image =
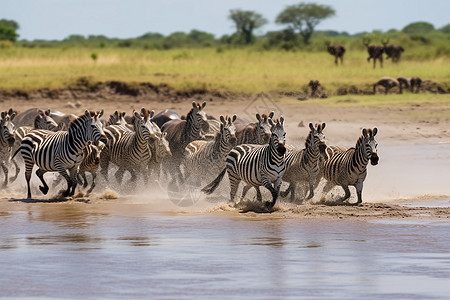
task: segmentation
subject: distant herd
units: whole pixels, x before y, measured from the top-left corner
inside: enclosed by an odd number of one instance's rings
[[[134,190],[140,179],[146,187],[150,178],[164,188],[182,191],[187,185],[195,187],[207,194],[214,193],[226,173],[230,183],[230,201],[234,202],[240,181],[244,182],[242,199],[251,188],[256,188],[258,201],[264,201],[259,187],[264,186],[271,194],[271,199],[265,203],[270,210],[279,196],[289,197],[290,201],[302,201],[313,197],[322,178],[327,182],[322,192],[326,193],[334,186],[341,186],[346,194],[337,200],[337,204],[349,204],[350,194],[349,186],[355,186],[357,198],[355,204],[362,204],[362,191],[369,161],[373,165],[378,164],[377,143],[375,139],[378,129],[363,129],[354,147],[348,149],[326,144],[324,131],[327,124],[309,124],[309,131],[303,148],[298,148],[287,144],[284,116],[274,119],[274,113],[255,115],[257,119],[250,121],[234,116],[221,116],[217,119],[205,113],[206,103],[194,103],[184,117],[174,110],[166,109],[156,114],[145,108],[134,112],[129,116],[124,112],[115,111],[106,121],[102,119],[104,112],[87,110],[80,116],[47,109],[31,108],[19,114],[12,109],[1,112],[0,127],[0,165],[4,175],[3,188],[15,181],[24,165],[27,187],[27,198],[32,198],[31,179],[33,167],[37,166],[35,173],[42,183],[39,188],[44,195],[50,190],[43,176],[48,172],[58,172],[68,183],[62,196],[69,197],[74,195],[78,184],[82,184],[84,189],[88,187],[87,173],[92,174],[92,183],[88,190],[88,194],[94,190],[97,173],[101,173],[107,184],[114,180],[113,185]],[[124,183],[124,173],[128,173],[132,177]],[[288,189],[281,191],[282,182],[287,182]],[[114,170],[114,179],[109,178],[109,173]]]

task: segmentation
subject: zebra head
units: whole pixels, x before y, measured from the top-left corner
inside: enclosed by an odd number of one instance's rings
[[[85,137],[87,141],[92,141],[96,143],[101,140],[106,143],[107,139],[106,140],[106,136],[103,131],[103,126],[100,120],[100,118],[103,114],[104,111],[102,110],[96,112],[92,111],[86,110],[84,116],[87,121],[86,132],[86,137]],[[70,133],[72,127],[70,123],[69,126],[69,131]],[[82,118],[79,118],[73,121],[74,122]]]
[[[193,108],[188,114],[188,119],[190,116],[192,123],[192,128],[199,128],[204,132],[209,132],[209,125],[205,111],[203,110],[206,105],[206,102],[203,102],[202,105],[198,104],[194,101],[193,103],[192,101]]]
[[[134,128],[134,130],[138,136],[142,137],[147,143],[151,140],[150,139],[155,137],[155,135],[150,133],[150,130],[146,119],[145,116],[141,116],[137,111],[135,111],[133,116],[132,121]]]
[[[364,144],[365,148],[365,152],[367,156],[370,160],[372,165],[377,165],[379,160],[379,158],[377,154],[377,145],[378,145],[374,137],[377,133],[378,132],[377,128],[369,129],[364,128],[362,131]]]
[[[232,118],[228,117],[224,118],[221,114],[220,119],[221,122],[220,127],[220,132],[222,135],[222,140],[227,144],[234,147],[237,143],[236,132],[236,128],[234,124],[237,118],[237,115],[233,115],[233,117]]]
[[[34,128],[37,129],[44,129],[48,130],[55,131],[58,129],[58,125],[55,121],[50,115],[50,109],[46,109],[48,110],[39,110],[34,122]]]
[[[143,108],[141,108],[141,115],[144,119],[145,123],[149,131],[151,140],[152,139],[158,139],[161,135],[161,131],[159,127],[153,122],[151,120],[155,113],[154,109],[150,111],[150,110]]]
[[[305,143],[305,147],[318,146],[320,151],[324,152],[327,146],[326,143],[325,135],[323,132],[324,127],[325,129],[326,123],[318,124],[314,127],[312,123],[309,123],[310,133]]]
[[[8,112],[1,112],[0,127],[0,145],[4,147],[13,147],[15,141],[14,134],[14,129],[15,131],[14,125],[12,121],[16,115],[16,113],[10,109],[10,111]]]
[[[167,132],[163,132],[160,137],[156,142],[156,162],[158,162],[162,161],[165,157],[172,156],[172,152],[171,154],[169,143],[166,138]]]
[[[274,114],[273,110],[269,115],[270,116],[264,115],[266,114],[260,115],[258,112],[256,115],[258,122],[256,129],[257,130],[256,134],[259,140],[259,144],[265,144],[269,143],[270,138],[272,133],[271,134],[271,130],[272,124],[268,121],[273,118]]]
[[[270,146],[275,149],[276,149],[279,156],[284,156],[285,152],[286,152],[285,143],[285,136],[286,134],[284,128],[284,118],[282,115],[279,120],[275,123],[274,123],[271,118],[268,123],[272,125],[271,130]]]
[[[110,115],[109,119],[106,123],[106,125],[126,125],[127,123],[125,120],[125,118],[126,112],[120,112],[116,110],[112,115]]]

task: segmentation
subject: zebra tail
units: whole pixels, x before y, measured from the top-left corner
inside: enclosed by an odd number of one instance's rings
[[[19,147],[16,151],[11,158],[11,160],[13,160],[17,154],[21,149],[23,147]]]
[[[226,171],[226,166],[221,173],[209,184],[201,190],[203,192],[207,194],[210,194],[214,192],[222,180],[224,176]]]

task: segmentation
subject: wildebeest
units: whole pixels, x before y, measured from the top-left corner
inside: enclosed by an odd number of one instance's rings
[[[328,53],[334,56],[335,58],[335,64],[338,65],[338,60],[339,58],[341,62],[341,66],[343,63],[343,57],[345,53],[346,50],[344,46],[338,44],[334,45],[330,45],[330,42],[326,42],[327,49]]]
[[[369,56],[367,59],[368,62],[370,62],[370,59],[373,59],[373,68],[377,67],[376,66],[376,61],[378,58],[380,65],[381,69],[383,66],[383,56],[384,48],[383,46],[375,45],[369,45],[370,41],[370,39],[364,39],[363,44],[366,46]]]
[[[422,83],[422,79],[419,77],[410,77],[412,78],[406,77],[400,77],[398,78],[397,79],[401,86],[406,86],[404,87],[409,88],[412,93],[418,93],[420,89]]]
[[[166,109],[162,111],[153,116],[154,117],[150,120],[158,125],[159,129],[160,128],[167,122],[171,120],[176,119],[181,120],[181,117],[179,113],[173,110],[167,109]]]
[[[402,52],[404,52],[404,48],[401,46],[392,44],[388,45],[389,40],[381,42],[383,43],[384,52],[386,53],[386,59],[392,58],[392,62],[397,63],[400,59]]]
[[[376,87],[379,85],[384,87],[385,89],[385,94],[387,94],[391,88],[396,87],[400,88],[399,89],[399,94],[403,93],[402,92],[402,86],[397,79],[390,77],[383,77],[373,85],[373,93],[376,94]]]
[[[309,87],[311,87],[311,97],[315,97],[317,96],[316,94],[318,89],[320,85],[320,82],[317,80],[310,80],[310,82],[308,84]]]
[[[32,126],[36,116],[39,114],[39,111],[43,111],[47,115],[51,117],[61,128],[68,128],[69,123],[77,118],[77,116],[73,114],[66,114],[62,112],[54,110],[47,108],[30,108],[18,114],[15,119],[15,123],[16,127],[27,126]]]

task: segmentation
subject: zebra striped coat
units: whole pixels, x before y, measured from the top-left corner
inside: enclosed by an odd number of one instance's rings
[[[234,147],[226,157],[226,167],[217,177],[214,181],[201,190],[210,195],[217,187],[227,170],[230,183],[230,201],[234,200],[240,181],[244,181],[247,185],[244,188],[248,190],[252,186],[256,187],[263,186],[267,188],[272,194],[272,201],[265,204],[269,207],[273,207],[278,197],[283,175],[286,167],[284,159],[286,150],[285,145],[284,117],[280,117],[280,122],[273,124],[272,120],[268,121],[272,124],[271,133],[271,137],[268,145],[255,145],[245,144]]]
[[[262,116],[258,113],[256,114],[257,122],[246,124],[240,123],[236,125],[236,131],[237,141],[238,145],[243,144],[257,144],[262,145],[268,143],[271,135],[271,126],[269,121],[273,118],[274,114],[273,110],[268,116],[264,114]]]
[[[345,150],[338,147],[328,147],[326,151],[327,155],[327,159],[324,165],[324,177],[328,182],[324,189],[325,194],[335,185],[339,185],[344,189],[345,195],[338,201],[343,202],[349,199],[350,195],[349,186],[353,186],[356,188],[358,200],[356,204],[362,203],[362,195],[363,183],[367,174],[367,166],[370,159],[372,165],[377,165],[379,158],[377,154],[377,143],[374,138],[378,131],[377,128],[371,129],[364,129],[362,131],[362,135],[358,139],[355,147]]]
[[[119,168],[115,175],[117,180],[121,185],[123,177],[125,171],[129,171],[131,175],[130,183],[136,181],[138,173],[144,175],[144,179],[146,179],[144,171],[148,164],[150,159],[150,153],[148,145],[150,138],[154,138],[154,134],[151,133],[147,123],[149,116],[141,116],[138,112],[134,112],[134,115],[132,121],[134,125],[134,131],[124,129],[121,125],[116,125],[108,126],[105,130],[107,138],[107,146],[101,153],[100,165],[103,176],[108,180],[108,171],[109,163],[112,162],[118,166]]]
[[[8,112],[1,112],[0,125],[0,166],[2,169],[5,177],[3,187],[6,187],[8,183],[8,173],[9,175],[7,164],[9,161],[10,153],[15,141],[14,134],[14,125],[12,121],[15,117],[16,113],[11,110]]]
[[[287,190],[281,193],[281,197],[287,197],[291,192],[291,202],[295,201],[295,189],[297,184],[305,183],[309,184],[309,194],[306,199],[311,199],[314,195],[314,188],[317,181],[321,179],[319,177],[321,152],[320,148],[324,151],[326,146],[325,143],[325,136],[322,132],[326,125],[325,123],[316,125],[316,129],[311,122],[309,125],[310,131],[305,142],[305,148],[301,150],[297,150],[292,146],[287,146],[287,152],[285,157],[286,171],[282,179],[290,184]]]
[[[197,183],[202,183],[221,172],[224,168],[226,163],[225,159],[230,150],[236,145],[236,139],[234,122],[238,116],[234,115],[233,118],[220,116],[220,126],[219,131],[216,135],[214,140],[208,141],[198,140],[190,143],[186,148],[183,163],[185,174],[185,180],[189,177],[196,179]]]
[[[38,110],[38,114],[36,116],[34,120],[34,127],[22,126],[16,129],[14,134],[15,136],[15,140],[14,145],[11,152],[12,154],[16,152],[20,147],[21,143],[23,139],[31,130],[36,129],[42,129],[46,130],[55,131],[58,129],[58,125],[50,115],[50,109],[46,110]],[[10,178],[10,181],[13,182],[17,179],[20,169],[19,165],[17,161],[18,157],[17,156],[11,160],[14,165],[16,171],[14,176]]]
[[[87,172],[91,173],[92,177],[92,183],[90,188],[88,189],[87,194],[90,194],[96,185],[95,181],[98,168],[99,168],[101,150],[102,151],[106,145],[102,142],[99,141],[97,146],[90,141],[89,140],[87,144],[83,151],[83,158],[79,166],[78,171],[78,183],[83,184],[83,188],[86,188],[88,184],[86,173]]]
[[[55,132],[44,130],[33,130],[27,134],[23,140],[19,149],[25,162],[25,176],[27,183],[27,197],[31,198],[30,180],[33,167],[36,164],[39,168],[36,173],[43,185],[38,188],[46,195],[48,191],[48,186],[42,176],[47,172],[57,172],[67,180],[68,187],[63,196],[73,195],[77,184],[76,176],[77,168],[83,157],[83,150],[89,140],[95,142],[105,138],[101,123],[99,119],[103,114],[103,110],[98,112],[89,112],[87,109],[84,114],[70,123],[68,132],[64,131]]]

